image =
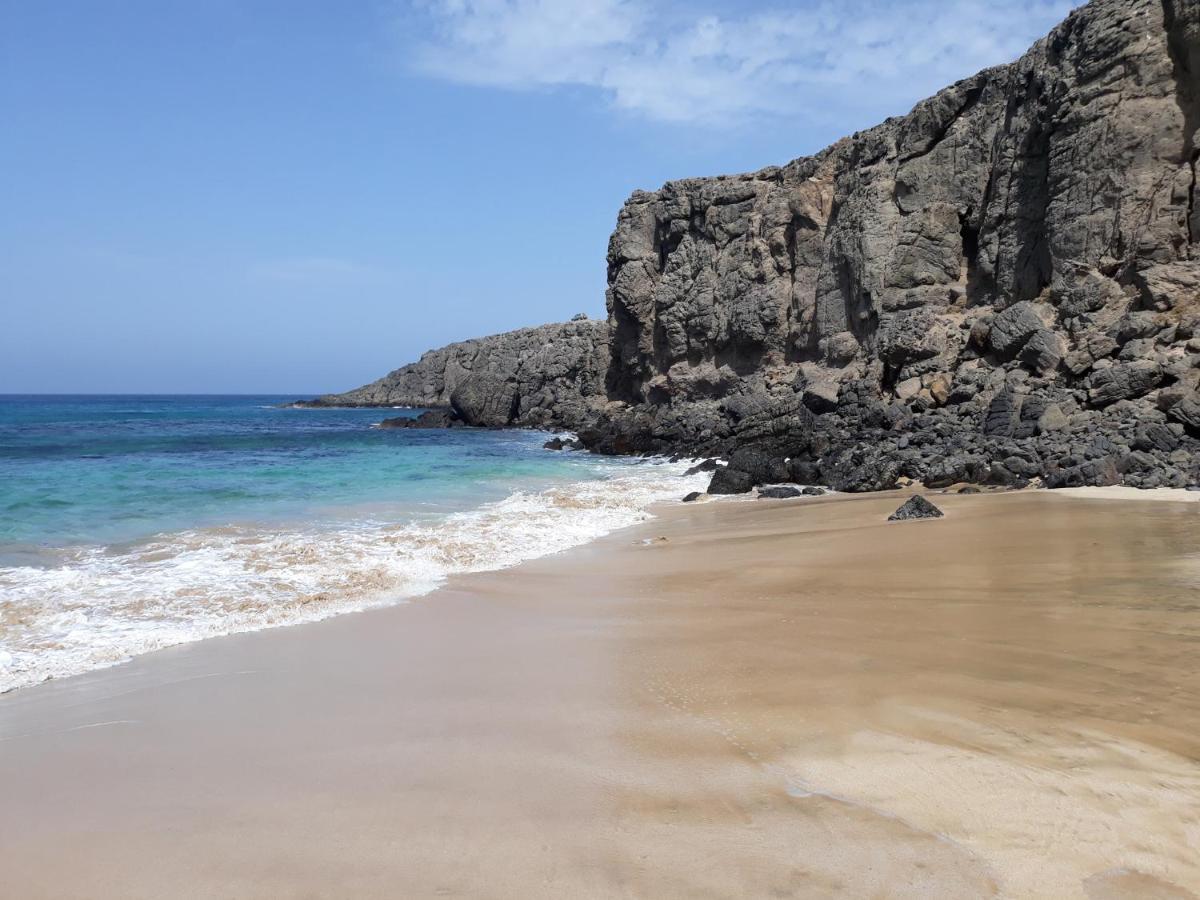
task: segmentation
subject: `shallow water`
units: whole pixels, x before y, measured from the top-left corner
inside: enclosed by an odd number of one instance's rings
[[[274,396],[202,397],[9,397],[0,397],[0,691],[121,661],[133,654],[204,637],[319,618],[424,594],[452,573],[498,568],[580,543],[643,518],[646,505],[693,488],[678,465],[544,451],[545,434],[517,431],[379,429],[372,426],[389,415],[416,415],[417,411],[280,408],[291,398]]]

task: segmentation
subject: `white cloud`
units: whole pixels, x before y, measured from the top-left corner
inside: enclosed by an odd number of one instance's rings
[[[518,90],[575,86],[597,90],[614,108],[655,120],[679,123],[724,124],[736,119],[822,115],[848,106],[860,110],[891,112],[981,68],[1014,59],[1076,5],[1075,0],[915,0],[903,3],[880,0],[824,0],[786,8],[737,9],[732,15],[680,3],[653,3],[649,0],[428,0],[414,4],[427,33],[410,47],[412,65],[423,74],[458,83]]]

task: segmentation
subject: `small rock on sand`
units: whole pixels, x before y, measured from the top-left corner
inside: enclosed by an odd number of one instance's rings
[[[887,521],[900,521],[914,519],[943,517],[943,512],[923,496],[916,495],[911,497],[890,516]]]

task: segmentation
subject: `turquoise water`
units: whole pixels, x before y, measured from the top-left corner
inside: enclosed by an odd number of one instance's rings
[[[498,568],[585,541],[643,518],[647,506],[700,486],[681,476],[682,465],[545,451],[546,434],[526,431],[378,429],[379,419],[417,411],[286,408],[293,398],[277,396],[0,396],[0,691],[121,661],[134,654],[202,637],[314,619],[426,593],[453,573]]]
[[[378,429],[369,427],[386,416],[416,416],[416,411],[278,408],[296,398],[273,396],[203,397],[9,397],[0,397],[0,556],[18,546],[132,540],[162,531],[243,521],[285,521],[308,517],[360,516],[368,504],[382,515],[402,507],[405,514],[449,512],[503,497],[515,486],[534,488],[560,479],[597,476],[594,458],[541,451],[546,434],[519,431]]]

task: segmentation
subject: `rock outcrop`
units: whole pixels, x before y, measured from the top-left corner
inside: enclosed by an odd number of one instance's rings
[[[594,418],[596,405],[603,401],[603,388],[609,363],[609,330],[606,322],[578,317],[567,323],[529,328],[457,343],[425,353],[420,360],[392,372],[377,381],[344,394],[326,395],[306,404],[318,406],[419,407],[447,407],[463,424],[492,427],[509,426],[578,428]]]
[[[847,138],[815,156],[747,175],[678,181],[628,199],[610,242],[608,303],[613,334],[607,393],[625,406],[609,410],[586,438],[603,450],[659,450],[683,445],[721,456],[747,446],[786,465],[795,480],[857,490],[887,487],[904,475],[938,486],[960,481],[1018,482],[1039,475],[1051,484],[1106,483],[1181,485],[1196,480],[1200,363],[1200,213],[1194,205],[1200,119],[1200,4],[1193,0],[1096,0],[1077,10],[1017,62],[978,73],[917,105],[910,114]],[[763,478],[733,461],[716,487],[726,491]]]
[[[1195,204],[1200,118],[1200,0],[1096,0],[1078,9],[1019,60],[961,81],[898,117],[808,157],[750,174],[678,181],[627,200],[608,248],[608,323],[576,322],[451,345],[362,389],[320,402],[451,406],[467,423],[566,426],[599,453],[683,452],[729,459],[714,475],[713,491],[741,492],[763,483],[826,484],[842,490],[883,490],[905,476],[935,487],[960,482],[1019,485],[1038,477],[1051,486],[1080,484],[1185,485],[1200,482],[1200,213]]]

